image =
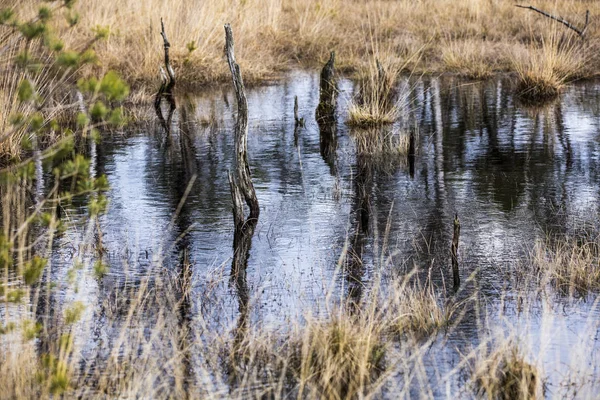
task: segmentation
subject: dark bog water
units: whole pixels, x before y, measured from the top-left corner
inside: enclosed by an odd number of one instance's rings
[[[231,92],[210,91],[196,98],[179,99],[168,138],[160,125],[106,138],[92,150],[94,172],[108,175],[110,207],[100,222],[110,270],[104,286],[117,285],[125,276],[144,277],[154,258],[164,255],[164,268],[176,271],[183,251],[191,263],[193,294],[189,311],[191,322],[201,313],[214,322],[216,328],[233,326],[238,317],[240,290],[251,299],[251,322],[277,326],[308,312],[322,313],[326,296],[360,299],[377,273],[388,276],[404,274],[416,265],[425,271],[430,267],[438,288],[451,281],[450,247],[454,214],[461,220],[460,267],[463,280],[475,272],[476,284],[492,303],[508,285],[508,270],[531,249],[536,240],[552,233],[574,232],[598,221],[600,84],[590,83],[570,86],[557,103],[535,109],[518,105],[508,78],[482,83],[465,83],[452,78],[407,80],[400,85],[405,91],[400,121],[384,130],[394,135],[415,137],[415,157],[397,153],[379,157],[358,154],[354,137],[362,133],[345,125],[348,102],[354,94],[351,81],[342,80],[334,142],[322,143],[314,115],[318,100],[318,74],[297,72],[281,83],[248,90],[250,128],[248,142],[250,163],[261,210],[248,261],[245,287],[228,283],[233,252],[233,222],[227,173],[234,165],[233,127],[236,109],[235,98]],[[66,272],[59,269],[77,249],[84,228],[77,224],[59,239],[54,259],[56,279],[65,279]],[[564,345],[578,340],[566,331],[587,324],[586,305],[553,322],[566,326],[552,337]],[[339,269],[339,259],[348,250],[363,261],[359,273],[349,279]],[[103,301],[95,280],[80,282],[78,295],[91,304]],[[301,115],[307,120],[306,126],[294,132],[293,97],[298,96]],[[531,321],[534,342],[542,342],[549,327],[542,321]],[[67,214],[73,221],[86,214],[86,208],[69,207]],[[449,348],[469,341],[469,323],[466,317],[465,330]],[[552,362],[559,362],[566,350],[546,351]],[[209,291],[220,300],[217,307],[206,301]],[[442,371],[452,368],[456,357],[448,354],[447,367],[437,367]]]

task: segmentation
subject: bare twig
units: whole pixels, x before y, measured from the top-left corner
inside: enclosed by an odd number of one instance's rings
[[[581,39],[584,39],[589,23],[589,10],[586,11],[586,15],[585,24],[583,28],[579,29],[568,21],[560,17],[552,15],[544,11],[530,5],[529,6],[519,5],[517,3],[516,7],[526,9],[532,10],[543,15],[564,25],[575,32],[579,35]]]
[[[460,285],[460,280],[458,262],[458,251],[460,231],[461,226],[459,221],[458,214],[456,214],[454,219],[453,228],[453,236],[451,250],[452,265],[453,275],[453,282],[454,290],[458,289]]]

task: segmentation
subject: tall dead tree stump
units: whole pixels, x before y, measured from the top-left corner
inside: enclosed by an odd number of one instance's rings
[[[232,76],[232,80],[237,101],[238,109],[237,118],[235,126],[235,137],[236,167],[237,179],[231,179],[232,191],[232,197],[234,190],[239,190],[250,210],[248,220],[257,220],[260,212],[258,201],[251,177],[251,173],[248,161],[247,150],[248,120],[248,105],[244,85],[239,66],[236,61],[234,51],[234,43],[233,36],[230,24],[225,24],[226,41],[225,50],[228,63]],[[240,214],[239,210],[234,212],[234,216]],[[238,189],[232,187],[237,185]],[[238,206],[234,203],[234,207]]]

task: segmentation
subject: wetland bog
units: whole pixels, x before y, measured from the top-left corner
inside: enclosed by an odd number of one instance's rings
[[[497,1],[375,1],[211,0],[198,5],[186,0],[136,2],[96,2],[26,0],[17,4],[0,1],[0,133],[0,398],[237,398],[241,399],[468,398],[509,399],[596,398],[599,392],[600,242],[598,216],[600,137],[600,94],[594,2],[538,1],[533,7]],[[224,48],[220,21],[226,22]]]
[[[570,86],[559,100],[545,107],[527,108],[514,99],[511,79],[501,77],[476,84],[453,78],[401,78],[401,114],[395,124],[366,130],[345,124],[347,109],[356,91],[352,80],[340,80],[332,140],[326,140],[313,115],[319,100],[319,76],[313,72],[295,71],[280,83],[248,89],[249,119],[248,154],[261,211],[243,271],[232,270],[234,234],[227,171],[234,167],[235,95],[229,90],[208,91],[200,96],[179,98],[168,136],[159,122],[139,125],[126,134],[112,134],[83,145],[92,178],[107,175],[108,211],[89,222],[89,198],[81,195],[59,207],[67,225],[51,242],[49,263],[31,300],[36,302],[31,321],[47,318],[50,338],[66,329],[73,337],[69,390],[88,396],[163,397],[242,397],[319,396],[336,393],[329,378],[314,379],[332,366],[308,362],[302,344],[313,329],[326,338],[332,328],[348,334],[350,348],[364,346],[365,331],[385,349],[380,372],[372,376],[370,359],[349,361],[349,378],[335,386],[368,397],[478,397],[486,393],[479,375],[492,376],[507,363],[497,353],[515,353],[536,370],[535,393],[543,397],[591,397],[598,390],[597,365],[598,304],[594,285],[583,287],[551,274],[550,264],[572,263],[579,256],[590,272],[599,268],[596,252],[583,247],[597,242],[599,84],[590,82]],[[4,348],[26,369],[40,344],[22,343],[19,334],[9,332],[2,336]],[[460,217],[459,265],[462,285],[453,292],[450,247],[454,214]],[[54,186],[52,172],[41,163],[27,189],[26,203]],[[385,137],[384,143],[414,142],[412,151],[395,144],[378,153],[363,151],[361,136]],[[2,309],[4,326],[28,315],[29,306],[6,302]],[[85,305],[77,322],[65,326],[64,315],[75,304]],[[305,126],[295,129],[293,107],[296,95]],[[9,273],[6,288],[17,285],[18,277]],[[102,274],[94,274],[99,260],[108,267]]]

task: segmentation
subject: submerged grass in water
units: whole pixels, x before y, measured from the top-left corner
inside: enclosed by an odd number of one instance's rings
[[[536,368],[527,362],[519,352],[519,348],[510,343],[503,343],[496,348],[475,361],[473,373],[473,379],[479,395],[492,399],[510,400],[509,399],[521,400],[534,399],[538,398],[540,391],[540,380],[539,373]]]

